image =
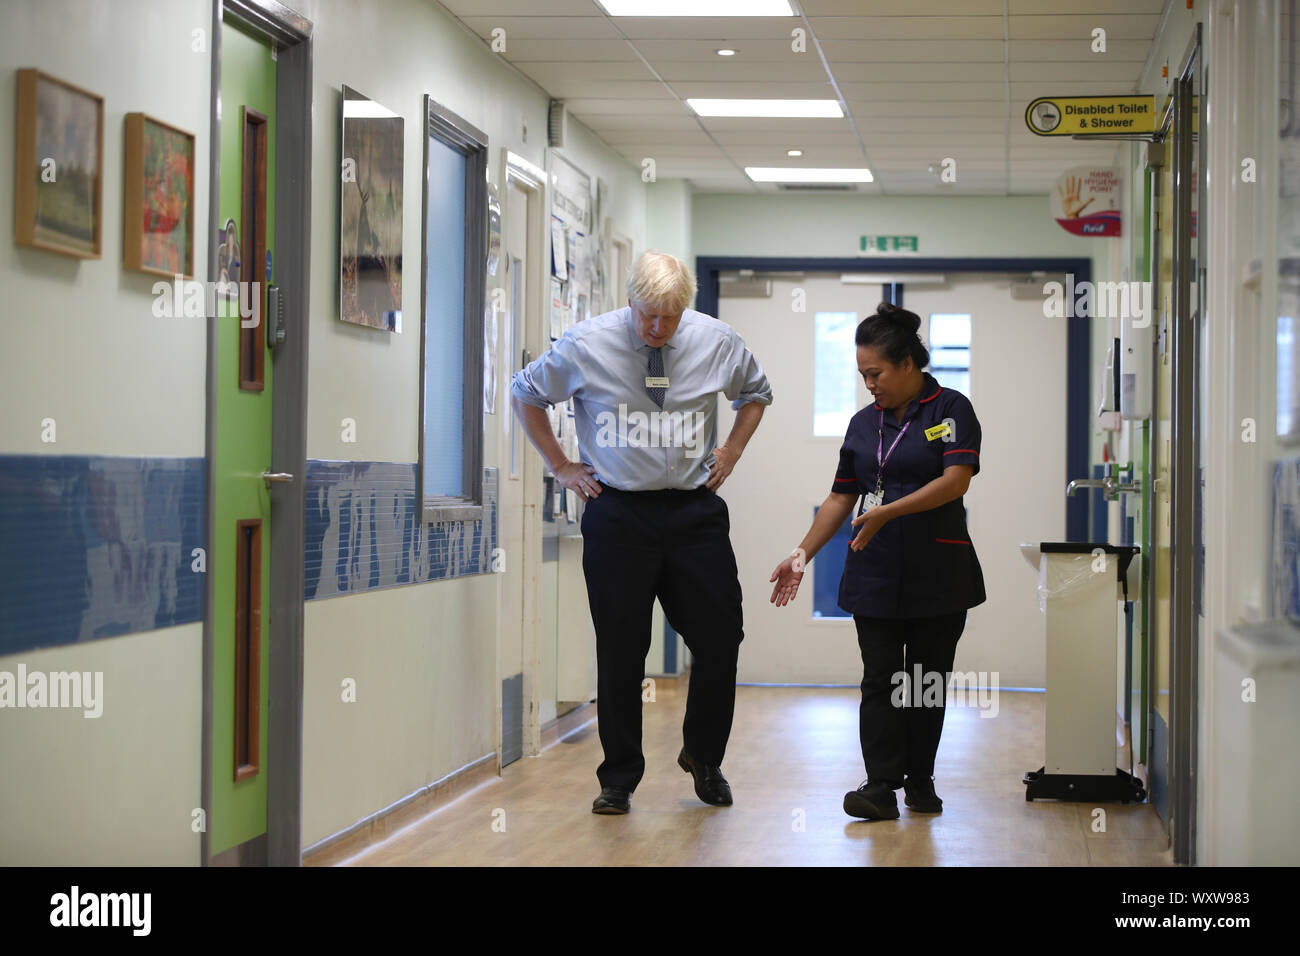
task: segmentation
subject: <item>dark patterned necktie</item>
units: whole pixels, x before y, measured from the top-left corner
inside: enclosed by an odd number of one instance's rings
[[[661,348],[650,348],[647,372],[647,378],[663,378],[664,370]],[[647,392],[658,407],[662,409],[666,392],[665,388],[647,386]]]

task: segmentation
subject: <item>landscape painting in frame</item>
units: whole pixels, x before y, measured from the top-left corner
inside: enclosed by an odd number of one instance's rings
[[[15,242],[81,258],[97,258],[101,255],[103,140],[103,98],[34,69],[17,70],[17,95],[15,173]]]
[[[192,279],[194,272],[194,137],[190,133],[177,129],[141,113],[128,113],[125,118],[126,147],[124,201],[124,264],[126,268],[169,277],[177,275]]]
[[[402,222],[404,119],[347,86],[342,87],[342,128],[340,270],[340,318],[346,322],[394,332],[401,332],[402,274]]]

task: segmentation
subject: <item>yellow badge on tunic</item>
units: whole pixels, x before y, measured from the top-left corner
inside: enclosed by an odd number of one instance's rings
[[[951,434],[951,427],[946,421],[925,430],[925,436],[928,441],[932,441],[946,436]]]

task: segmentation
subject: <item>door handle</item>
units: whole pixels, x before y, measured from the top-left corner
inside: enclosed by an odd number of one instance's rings
[[[269,489],[273,483],[285,483],[294,480],[294,475],[287,473],[277,473],[266,470],[261,476]]]

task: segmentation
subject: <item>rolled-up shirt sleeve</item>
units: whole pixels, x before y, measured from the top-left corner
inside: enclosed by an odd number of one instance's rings
[[[580,388],[583,382],[581,368],[578,362],[578,347],[571,335],[565,334],[538,358],[514,375],[511,382],[511,393],[523,403],[546,409],[568,399]]]
[[[732,332],[730,359],[732,372],[728,387],[723,391],[727,398],[732,400],[732,408],[737,410],[746,403],[756,403],[762,405],[771,405],[773,398],[771,386],[758,360],[747,347],[741,337]]]

